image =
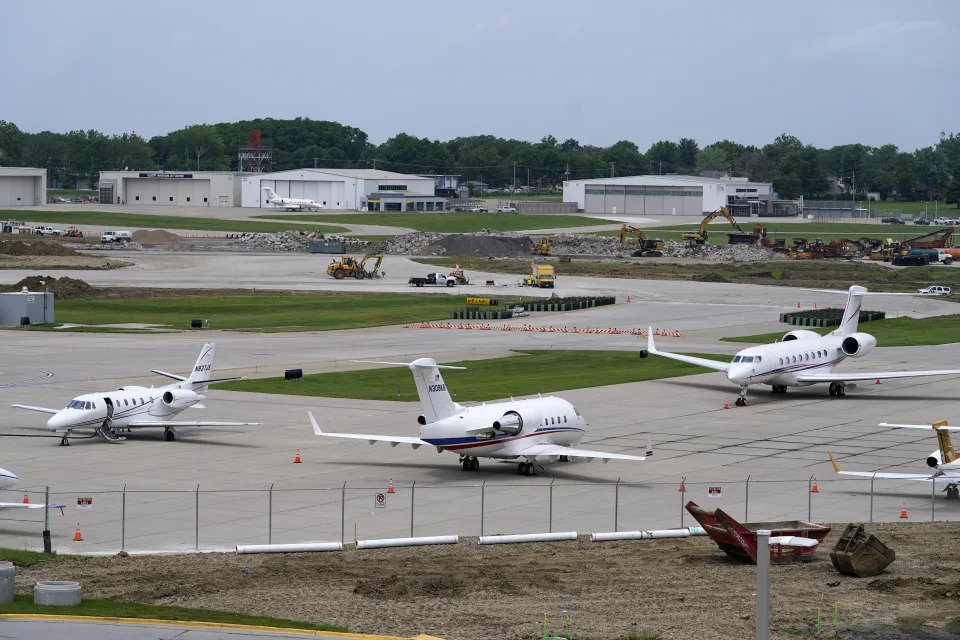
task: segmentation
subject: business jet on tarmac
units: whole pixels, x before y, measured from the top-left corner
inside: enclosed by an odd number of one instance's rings
[[[431,358],[420,358],[410,363],[361,361],[365,363],[408,366],[412,371],[420,399],[423,413],[418,419],[421,437],[336,433],[322,431],[311,411],[309,416],[315,434],[321,436],[365,440],[372,444],[385,441],[393,446],[408,444],[414,449],[424,446],[435,446],[438,452],[449,451],[460,455],[460,462],[464,471],[479,471],[479,457],[522,461],[518,465],[518,474],[532,476],[536,473],[535,463],[538,459],[565,462],[572,458],[643,461],[646,457],[573,448],[584,436],[587,424],[579,411],[569,401],[553,396],[500,402],[464,407],[453,401],[438,369],[466,369],[458,366],[439,365]],[[649,444],[646,455],[653,455]]]
[[[260,424],[251,422],[185,421],[170,419],[190,407],[205,408],[202,402],[208,384],[239,379],[235,377],[211,379],[215,344],[207,343],[203,347],[192,371],[187,377],[156,370],[152,372],[178,381],[162,387],[124,386],[115,391],[85,394],[75,398],[62,410],[17,404],[12,407],[53,414],[47,423],[47,429],[63,434],[60,445],[69,446],[69,437],[73,431],[93,431],[93,437],[98,435],[110,442],[116,443],[127,439],[119,434],[122,429],[129,433],[138,428],[163,428],[166,441],[175,441],[176,427],[247,426]]]
[[[770,384],[774,393],[786,393],[787,387],[829,383],[829,396],[844,396],[847,383],[862,380],[889,379],[960,374],[960,370],[936,370],[918,371],[833,373],[833,368],[848,357],[861,358],[876,346],[876,338],[870,334],[857,331],[862,299],[864,295],[912,295],[916,294],[868,292],[865,287],[855,285],[850,287],[840,327],[824,336],[810,330],[794,330],[786,333],[779,342],[745,349],[737,353],[729,363],[658,350],[654,343],[652,329],[648,334],[647,353],[726,372],[729,380],[741,388],[735,405],[745,407],[747,390],[750,384]],[[827,293],[844,293],[830,290],[812,290]]]
[[[278,208],[282,208],[287,211],[304,210],[308,210],[319,211],[327,207],[310,199],[283,198],[277,195],[272,189],[265,187],[263,189],[266,193],[266,201],[270,204]]]
[[[852,476],[886,479],[898,479],[928,481],[946,485],[944,490],[948,499],[960,499],[960,461],[950,439],[949,431],[960,431],[960,427],[948,425],[947,421],[942,421],[927,425],[879,423],[879,427],[917,429],[928,430],[932,428],[936,433],[938,441],[938,449],[931,453],[926,460],[926,465],[935,471],[929,473],[919,474],[883,472],[867,472],[841,471],[833,456],[828,452],[833,467],[838,474]]]
[[[0,502],[0,510],[9,509],[35,509],[60,508],[62,513],[63,505],[36,503],[6,502]],[[18,479],[16,475],[0,467],[0,489],[12,489],[16,484]]]

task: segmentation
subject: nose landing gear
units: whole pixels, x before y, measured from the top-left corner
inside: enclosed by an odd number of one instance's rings
[[[846,385],[842,382],[831,382],[829,386],[829,395],[832,397],[845,397],[845,389]]]

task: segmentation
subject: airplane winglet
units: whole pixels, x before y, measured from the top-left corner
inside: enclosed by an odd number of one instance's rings
[[[648,353],[656,353],[656,348],[654,343],[652,326],[648,326],[647,341],[647,349]]]
[[[841,472],[839,467],[832,455],[828,450],[828,455],[835,471],[835,472],[839,474]]]
[[[308,415],[314,432],[316,436],[322,436],[323,432],[318,424],[311,411],[308,411]]]

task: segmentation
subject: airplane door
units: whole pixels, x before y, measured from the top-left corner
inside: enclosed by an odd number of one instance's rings
[[[112,421],[113,417],[114,409],[112,401],[109,397],[105,397],[105,401],[107,414],[107,419]]]

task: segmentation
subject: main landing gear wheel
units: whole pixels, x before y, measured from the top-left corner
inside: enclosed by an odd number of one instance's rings
[[[746,399],[742,396],[737,398],[735,402],[735,406],[746,406]]]
[[[536,475],[535,463],[520,462],[518,466],[518,474],[521,475],[532,476]]]
[[[833,397],[841,397],[845,396],[845,384],[838,382],[831,382],[829,388],[829,395]]]
[[[175,434],[172,430],[168,429],[165,429],[164,434],[164,440],[170,442],[175,441]]]
[[[772,385],[772,390],[771,388],[772,393],[779,394],[783,394],[787,393],[787,389],[786,385]]]
[[[67,436],[63,436],[60,442],[60,446],[70,446],[70,444]]]
[[[479,471],[480,466],[478,458],[471,456],[466,456],[461,461],[463,471]]]
[[[569,462],[569,457],[566,455],[561,455],[558,460],[560,462]]]
[[[947,499],[960,499],[960,488],[956,485],[948,485],[945,490]]]

